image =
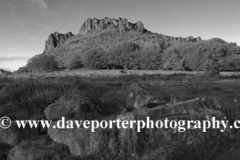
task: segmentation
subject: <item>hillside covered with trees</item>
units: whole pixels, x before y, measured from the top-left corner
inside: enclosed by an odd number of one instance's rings
[[[195,71],[240,71],[240,47],[233,43],[228,43],[219,38],[213,38],[209,40],[202,40],[199,36],[198,38],[190,37],[185,38],[179,37],[173,37],[151,32],[146,30],[141,22],[134,24],[127,22],[135,26],[130,27],[125,24],[125,28],[119,27],[120,29],[116,28],[101,28],[101,26],[93,26],[97,24],[92,19],[85,22],[77,35],[73,35],[70,31],[66,34],[60,34],[56,32],[50,35],[46,42],[44,52],[30,59],[26,67],[20,68],[18,72],[46,71],[50,71],[68,69],[77,69],[81,68],[98,69],[130,69],[153,70],[172,70]],[[108,25],[112,27],[114,19],[106,19]],[[119,22],[126,22],[121,19],[117,21]]]

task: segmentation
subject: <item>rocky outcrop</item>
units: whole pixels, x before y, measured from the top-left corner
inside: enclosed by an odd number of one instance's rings
[[[74,36],[75,35],[71,33],[73,32],[69,32],[65,34],[57,33],[59,32],[55,32],[52,34],[50,34],[46,42],[45,43],[45,47],[44,52],[48,52],[52,50],[63,43],[68,39]]]
[[[51,120],[57,120],[62,118],[60,117],[66,117],[70,118],[74,116],[78,111],[79,113],[80,105],[80,104],[78,100],[69,99],[66,97],[60,97],[56,102],[52,104],[45,108],[44,112],[46,117],[46,119]]]
[[[114,19],[114,18],[105,17],[104,19],[95,19],[97,18],[91,19],[87,19],[81,27],[79,33],[81,34],[85,34],[95,32],[100,32],[106,30],[110,30],[122,32],[132,31],[143,32],[148,31],[144,28],[144,24],[143,23],[139,21],[136,23],[127,22],[129,21],[125,18]]]
[[[153,95],[146,86],[143,86],[139,84],[135,83],[133,84],[132,84],[128,92],[127,102],[127,106],[128,108],[132,108],[132,107],[136,109],[149,108],[155,107],[155,106],[166,103],[166,101],[165,99],[161,97],[159,98]]]
[[[191,125],[189,129],[185,120],[195,120],[201,122],[201,123],[205,120],[211,120],[211,117],[214,117],[218,120],[222,120],[226,119],[226,115],[217,109],[221,107],[212,99],[197,98],[192,100],[171,104],[166,105],[144,110],[138,110],[133,112],[129,112],[118,116],[115,120],[119,119],[122,121],[128,121],[130,125],[130,121],[137,121],[135,120],[145,121],[146,126],[139,132],[136,131],[137,125],[133,126],[134,129],[126,128],[128,129],[116,129],[115,134],[115,143],[120,145],[118,147],[112,149],[117,149],[121,151],[129,151],[137,154],[142,152],[140,151],[146,149],[150,146],[157,146],[161,142],[164,149],[164,144],[169,146],[173,146],[177,144],[191,145],[198,144],[209,138],[211,135],[220,136],[228,135],[231,133],[228,127],[223,134],[220,130],[224,128],[221,125],[221,129],[207,129],[207,133],[203,132],[202,127],[201,129],[192,127],[197,124]],[[169,127],[163,127],[163,123],[170,125],[170,120],[178,122],[178,126],[174,129]],[[162,124],[158,126],[154,124],[158,121],[162,121]],[[180,125],[179,121],[185,121],[185,124],[183,123]],[[149,129],[150,125],[155,127],[153,129]],[[166,118],[169,121],[165,123]],[[150,117],[148,121],[146,117]],[[160,126],[162,128],[157,128]]]
[[[72,118],[75,116],[79,116],[80,112],[86,112],[86,110],[93,111],[90,109],[93,109],[94,105],[92,101],[82,95],[67,95],[69,96],[65,96],[61,97],[54,103],[45,108],[44,112],[45,114],[46,119],[51,120],[57,120],[62,118],[60,117]],[[81,118],[83,118],[82,116]]]
[[[80,128],[75,127],[74,129],[55,129],[57,128],[53,127],[57,125],[57,122],[53,122],[51,127],[48,130],[48,134],[51,139],[56,142],[68,146],[70,151],[72,155],[76,156],[80,156],[82,157],[87,156],[93,154],[97,152],[101,146],[101,140],[102,142],[101,135],[98,131],[94,132],[90,132],[90,129]]]
[[[200,37],[195,38],[192,36],[190,36],[185,38],[181,37],[171,37],[170,40],[171,41],[187,42],[195,42],[202,41],[202,38]]]
[[[134,84],[129,88],[128,99],[128,105],[136,109],[133,111],[118,115],[115,120],[128,121],[133,121],[138,120],[143,121],[147,124],[151,125],[153,122],[154,128],[150,129],[146,126],[141,129],[141,132],[137,132],[137,124],[133,124],[133,129],[129,128],[118,128],[114,126],[110,129],[108,134],[104,135],[101,129],[91,133],[90,129],[83,128],[83,126],[77,127],[76,121],[74,119],[74,129],[57,129],[56,126],[58,126],[57,121],[53,122],[51,127],[48,130],[49,137],[54,141],[68,146],[71,154],[75,156],[86,157],[101,151],[103,144],[107,145],[111,152],[127,152],[129,151],[134,154],[141,154],[143,149],[147,149],[149,145],[153,146],[157,146],[160,142],[164,142],[162,146],[166,145],[173,146],[177,144],[192,145],[198,144],[209,138],[212,135],[222,136],[230,133],[227,127],[224,133],[216,129],[208,129],[206,134],[200,129],[187,128],[186,121],[184,120],[195,120],[201,122],[205,120],[210,120],[212,116],[219,120],[223,120],[226,119],[226,115],[220,111],[222,106],[218,104],[215,99],[196,98],[191,100],[175,103],[166,103],[163,97],[158,98],[150,93],[144,86],[138,84]],[[178,121],[185,121],[185,124],[181,123],[181,128],[176,127],[175,129],[169,127],[164,128],[165,127],[157,128],[156,122],[160,120],[164,123],[167,118],[168,120],[168,126],[170,120],[175,120],[179,125]],[[146,117],[149,117],[152,122],[149,123],[147,121]],[[102,138],[107,135],[109,136],[107,141]],[[66,124],[63,120],[60,124]]]
[[[61,120],[59,121],[53,121],[50,127],[47,132],[50,138],[54,141],[68,146],[70,151],[72,155],[84,157],[95,153],[99,149],[100,145],[100,136],[97,131],[94,133],[90,132],[90,129],[81,128],[82,125],[76,127],[75,123],[78,123],[73,119],[85,119],[87,114],[91,113],[98,112],[95,107],[93,101],[82,94],[78,93],[63,96],[59,98],[56,102],[48,106],[44,111],[46,119],[51,120]],[[64,125],[62,116],[66,120],[71,119],[74,123],[74,129],[60,129],[56,128],[58,122],[62,121]]]
[[[12,121],[11,127],[7,129],[2,129],[0,126],[0,143],[6,144],[10,146],[14,146],[20,143],[21,141],[30,139],[38,135],[39,135],[39,133],[38,129],[31,129],[28,124],[25,129],[19,129],[16,122],[14,121]]]

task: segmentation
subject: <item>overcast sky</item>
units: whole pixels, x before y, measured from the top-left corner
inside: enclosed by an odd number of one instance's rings
[[[159,33],[172,36],[180,36],[185,37],[190,35],[195,37],[199,36],[205,39],[219,37],[229,42],[237,42],[240,46],[240,0],[0,0],[0,57],[0,68],[7,68],[11,70],[15,70],[26,63],[27,59],[37,54],[42,53],[45,41],[50,33],[57,31],[61,33],[65,33],[71,31],[76,35],[83,22],[88,18],[103,18],[107,16],[114,18],[126,18],[131,22],[142,21],[148,30]]]

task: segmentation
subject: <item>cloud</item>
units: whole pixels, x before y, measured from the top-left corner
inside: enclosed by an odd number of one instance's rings
[[[5,70],[6,71],[11,71],[11,69],[2,67],[3,68],[0,68],[1,69]]]
[[[0,68],[6,69],[11,71],[15,71],[16,70],[20,67],[25,66],[29,58],[30,57],[0,57]]]
[[[47,3],[43,0],[26,0],[31,3],[32,3],[32,5],[36,6],[44,10],[47,10],[48,8],[48,7]]]
[[[0,57],[0,63],[4,61],[17,61],[15,60],[21,61],[25,61],[29,59],[29,57]]]

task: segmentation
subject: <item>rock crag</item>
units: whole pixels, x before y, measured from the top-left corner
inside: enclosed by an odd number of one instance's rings
[[[186,42],[195,42],[202,41],[202,38],[200,37],[195,38],[192,36],[190,36],[185,38],[181,37],[171,37],[170,40],[173,41]]]
[[[45,47],[44,52],[46,52],[50,51],[66,41],[68,39],[74,36],[75,35],[71,32],[65,33],[67,34],[63,34],[56,32],[52,33],[54,34],[50,34],[46,42],[45,43]]]
[[[135,31],[139,32],[143,32],[148,31],[144,28],[144,24],[140,21],[139,21],[135,23],[128,22],[128,19],[124,18],[120,18],[118,19],[106,17],[103,19],[95,19],[97,18],[91,19],[87,19],[81,27],[79,33],[81,34],[85,34],[95,32],[100,32],[106,30],[110,30],[122,32]]]

